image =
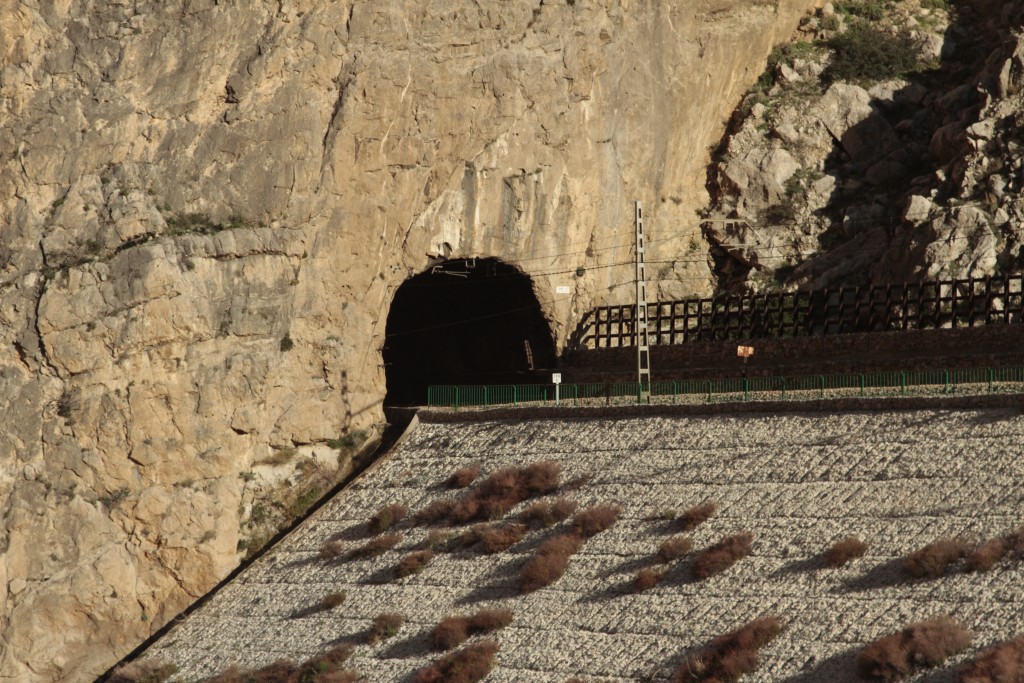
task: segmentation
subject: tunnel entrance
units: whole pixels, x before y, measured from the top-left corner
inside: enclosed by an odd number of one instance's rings
[[[550,380],[549,371],[555,366],[556,353],[550,330],[534,293],[530,278],[514,267],[496,258],[447,260],[402,283],[396,294],[388,315],[383,353],[387,386],[386,406],[425,405],[428,386],[440,384],[477,385],[541,383]]]

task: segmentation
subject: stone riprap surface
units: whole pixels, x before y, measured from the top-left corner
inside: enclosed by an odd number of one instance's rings
[[[643,680],[665,680],[686,653],[762,614],[776,614],[788,628],[762,651],[762,665],[749,681],[853,681],[855,653],[866,643],[911,622],[948,612],[976,635],[970,653],[1024,631],[1024,565],[1008,560],[986,574],[955,570],[937,580],[905,580],[899,560],[910,552],[945,535],[966,535],[980,540],[1004,534],[1022,522],[1024,416],[1014,409],[980,410],[913,410],[885,413],[811,413],[421,424],[385,459],[159,641],[144,656],[177,663],[179,680],[196,680],[230,665],[259,666],[280,658],[302,661],[342,639],[357,642],[350,665],[373,681],[403,681],[432,658],[428,632],[443,617],[493,606],[513,610],[514,622],[496,635],[501,647],[488,681]],[[479,461],[485,475],[501,467],[551,459],[563,467],[563,483],[586,473],[594,476],[583,488],[561,493],[581,503],[618,502],[625,510],[616,525],[588,541],[559,582],[525,596],[517,588],[518,571],[538,543],[561,528],[534,531],[502,554],[484,555],[469,551],[440,554],[421,574],[395,580],[390,570],[403,555],[423,542],[429,529],[402,522],[399,546],[375,559],[326,562],[317,558],[322,544],[336,538],[352,549],[365,542],[368,517],[385,504],[405,503],[415,512],[438,498],[457,496],[443,484],[453,470]],[[661,584],[639,595],[629,591],[634,574],[672,533],[673,522],[650,519],[669,509],[682,510],[708,499],[718,502],[719,512],[691,534],[696,551],[742,529],[754,533],[753,553],[723,573],[698,583],[692,579],[692,554],[673,564]],[[868,554],[839,569],[825,568],[820,556],[833,542],[851,534],[869,542]],[[403,614],[407,622],[396,636],[373,647],[361,639],[374,617],[389,610]],[[298,618],[293,615],[339,589],[348,593],[346,603],[332,610]],[[948,667],[926,680],[953,680]]]

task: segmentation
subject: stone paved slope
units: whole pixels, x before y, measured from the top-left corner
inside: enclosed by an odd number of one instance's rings
[[[490,604],[513,609],[516,621],[499,634],[498,665],[487,681],[563,681],[575,674],[590,680],[665,680],[684,652],[763,613],[775,613],[789,628],[763,652],[763,664],[751,681],[852,681],[852,655],[859,646],[906,623],[947,611],[974,631],[976,649],[1024,631],[1024,566],[1007,563],[986,574],[955,573],[935,581],[903,581],[895,559],[940,536],[962,533],[986,539],[1019,525],[1024,501],[1023,416],[1013,409],[979,410],[918,410],[882,413],[687,416],[597,420],[419,424],[384,461],[163,638],[145,655],[175,662],[184,681],[211,674],[230,663],[262,665],[281,657],[304,659],[326,648],[329,642],[361,633],[381,611],[401,611],[408,621],[398,636],[378,646],[358,645],[351,663],[372,681],[404,680],[431,657],[425,634],[441,617]],[[582,504],[615,500],[626,508],[618,525],[590,540],[558,583],[523,597],[515,589],[516,572],[544,532],[535,532],[504,553],[490,557],[469,553],[440,555],[424,572],[402,580],[389,580],[388,569],[428,531],[409,527],[399,547],[374,560],[327,564],[315,559],[321,544],[332,536],[358,546],[370,513],[386,503],[403,502],[415,510],[447,492],[438,485],[456,468],[480,460],[486,471],[543,459],[556,460],[564,469],[563,480],[592,472],[591,484],[571,494]],[[690,580],[687,561],[675,566],[660,586],[640,595],[627,590],[638,565],[666,536],[663,523],[644,519],[669,507],[680,510],[708,498],[719,502],[721,511],[694,533],[695,547],[702,548],[725,534],[748,528],[756,535],[752,555],[722,574],[697,584]],[[871,541],[868,555],[841,569],[820,568],[814,560],[835,540],[851,533]],[[348,592],[346,604],[317,616],[290,618],[336,589]],[[949,669],[926,680],[952,680]]]

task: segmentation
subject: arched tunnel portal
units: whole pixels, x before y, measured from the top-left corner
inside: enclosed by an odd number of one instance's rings
[[[550,381],[549,370],[555,366],[556,352],[552,334],[533,290],[531,278],[516,268],[495,258],[447,260],[407,280],[397,290],[388,315],[383,353],[387,386],[386,406],[425,405],[428,386],[442,384],[472,385],[519,384]]]

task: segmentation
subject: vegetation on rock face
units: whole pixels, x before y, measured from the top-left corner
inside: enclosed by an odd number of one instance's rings
[[[223,222],[213,220],[208,214],[193,212],[186,213],[173,213],[164,217],[167,225],[167,235],[176,236],[187,234],[201,234],[208,235],[231,229],[235,229],[250,226],[249,222],[241,216],[233,215]]]
[[[906,31],[895,34],[880,30],[867,23],[856,23],[847,31],[833,37],[828,43],[833,53],[832,61],[821,76],[827,82],[847,81],[857,83],[874,82],[903,77],[922,68],[917,42]]]

